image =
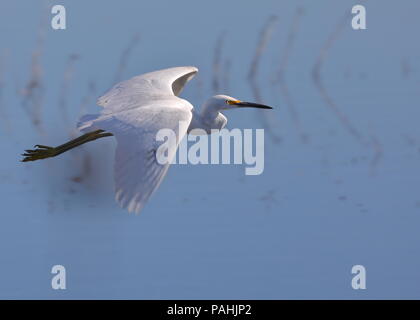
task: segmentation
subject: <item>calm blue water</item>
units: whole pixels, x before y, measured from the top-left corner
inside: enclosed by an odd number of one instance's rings
[[[55,31],[50,28],[50,8],[55,2],[4,1],[0,2],[0,129],[2,150],[0,164],[1,217],[0,222],[0,298],[53,298],[226,299],[340,298],[353,299],[378,298],[420,298],[420,175],[420,108],[420,45],[417,39],[419,2],[372,1],[366,2],[368,30],[354,31],[343,17],[358,1],[152,1],[60,1],[67,8],[67,30]],[[98,141],[49,161],[21,164],[19,154],[36,144],[58,145],[68,139],[81,112],[96,112],[95,99],[115,82],[145,72],[178,65],[196,65],[200,70],[199,76],[189,83],[182,95],[198,107],[213,92],[213,60],[219,37],[225,35],[221,47],[221,64],[230,68],[220,75],[220,92],[245,100],[256,99],[247,77],[262,27],[273,14],[279,16],[260,61],[257,82],[263,102],[275,107],[268,120],[253,109],[228,113],[230,128],[266,128],[265,172],[259,176],[244,176],[244,166],[174,166],[157,192],[139,216],[129,215],[114,203],[112,175],[114,139]],[[271,82],[279,69],[298,5],[303,9],[283,77],[300,123],[297,127],[282,85]],[[337,34],[320,68],[321,82],[333,102],[328,102],[312,79],[314,65],[330,34]],[[67,273],[67,290],[51,290],[51,267],[56,264],[65,265]],[[367,290],[353,290],[351,268],[357,264],[363,264],[367,271]],[[334,110],[344,115],[348,122],[341,122]]]

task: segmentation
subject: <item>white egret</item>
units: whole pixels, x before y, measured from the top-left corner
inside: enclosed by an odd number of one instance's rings
[[[98,99],[97,104],[103,108],[99,114],[86,115],[81,118],[77,128],[86,134],[57,147],[50,147],[42,145],[36,145],[34,150],[25,150],[23,162],[32,161],[53,157],[87,142],[108,136],[115,136],[117,144],[114,167],[116,201],[130,212],[140,212],[148,199],[159,186],[168,170],[170,163],[162,164],[158,163],[155,152],[162,142],[157,141],[156,135],[159,130],[165,128],[173,129],[177,137],[176,145],[172,150],[168,150],[172,159],[183,136],[196,128],[204,129],[209,135],[211,129],[221,129],[225,127],[227,119],[220,111],[225,110],[248,107],[271,109],[271,107],[259,104],[246,102],[224,95],[217,95],[210,98],[203,106],[200,112],[195,112],[192,105],[188,101],[178,97],[184,86],[199,71],[194,66],[171,68],[147,73],[119,83]],[[187,125],[181,126],[181,122]]]

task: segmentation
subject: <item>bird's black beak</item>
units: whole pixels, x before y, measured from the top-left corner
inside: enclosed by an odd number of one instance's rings
[[[271,107],[266,105],[255,103],[240,101],[236,103],[235,102],[235,106],[240,107],[249,107],[253,108],[268,109],[274,109]]]

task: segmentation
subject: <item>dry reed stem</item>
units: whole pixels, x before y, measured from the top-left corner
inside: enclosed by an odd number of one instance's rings
[[[222,58],[222,54],[224,43],[226,36],[226,31],[222,31],[222,32],[219,36],[216,41],[214,52],[214,55],[212,67],[212,88],[213,94],[220,94],[221,86],[221,80]]]
[[[302,128],[299,113],[296,105],[290,93],[289,89],[285,80],[285,74],[289,61],[292,50],[297,34],[299,30],[299,26],[300,20],[304,12],[303,8],[298,7],[296,11],[292,23],[287,39],[285,49],[280,59],[280,63],[279,68],[272,83],[279,83],[280,91],[284,99],[286,104],[293,124],[295,128],[298,135],[303,143],[308,143],[308,136]]]
[[[346,14],[341,18],[331,34],[330,35],[322,48],[317,58],[313,68],[312,75],[313,81],[322,98],[326,104],[338,120],[345,130],[349,132],[351,136],[355,138],[357,141],[363,145],[367,145],[363,140],[362,136],[349,119],[341,110],[329,94],[324,85],[322,80],[321,73],[322,66],[323,66],[327,57],[329,51],[337,40],[343,31],[345,26],[349,26],[349,19],[350,15],[347,11]]]
[[[248,74],[248,79],[256,102],[263,102],[262,95],[257,80],[262,56],[265,50],[270,39],[276,23],[279,17],[276,16],[271,16],[261,30],[259,35],[255,52],[254,56],[251,62],[250,68]],[[272,122],[273,118],[272,116],[265,112],[259,112],[258,114],[261,118],[263,125],[270,137],[274,143],[278,143],[282,140],[275,130],[275,126]]]
[[[139,43],[140,41],[140,37],[139,33],[136,33],[130,40],[129,42],[123,51],[120,57],[119,63],[114,77],[114,84],[121,81],[123,77],[125,71],[129,60],[132,53]]]

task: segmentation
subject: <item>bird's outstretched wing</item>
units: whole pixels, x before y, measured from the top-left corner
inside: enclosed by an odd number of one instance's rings
[[[95,123],[95,127],[99,127],[114,134],[118,142],[115,156],[114,171],[116,201],[130,212],[139,213],[151,195],[156,191],[166,174],[180,141],[186,133],[192,117],[191,106],[181,104],[183,100],[179,99],[178,104],[175,108],[173,101],[170,107],[157,104],[129,110],[102,117]],[[176,143],[171,146],[163,141],[156,141],[157,134],[160,129],[172,129],[176,136]],[[168,161],[162,164],[156,158],[163,153]]]
[[[187,82],[193,78],[198,71],[197,67],[188,66],[183,67],[176,67],[152,72],[141,75],[135,77],[117,84],[97,100],[97,105],[104,107],[103,113],[114,112],[138,107],[142,105],[147,105],[148,101],[165,96],[178,96]]]
[[[148,199],[158,187],[166,174],[179,142],[186,133],[192,117],[192,105],[187,101],[177,97],[184,86],[199,70],[194,67],[177,67],[149,73],[141,75],[115,85],[111,90],[98,99],[98,104],[104,108],[100,114],[83,116],[77,127],[82,131],[101,129],[114,134],[118,142],[114,166],[116,199],[122,207],[137,213],[141,210]],[[177,138],[176,144],[166,150],[168,162],[162,165],[157,161],[156,152],[165,152],[161,146],[164,142],[156,140],[156,136],[160,129],[172,129]]]

